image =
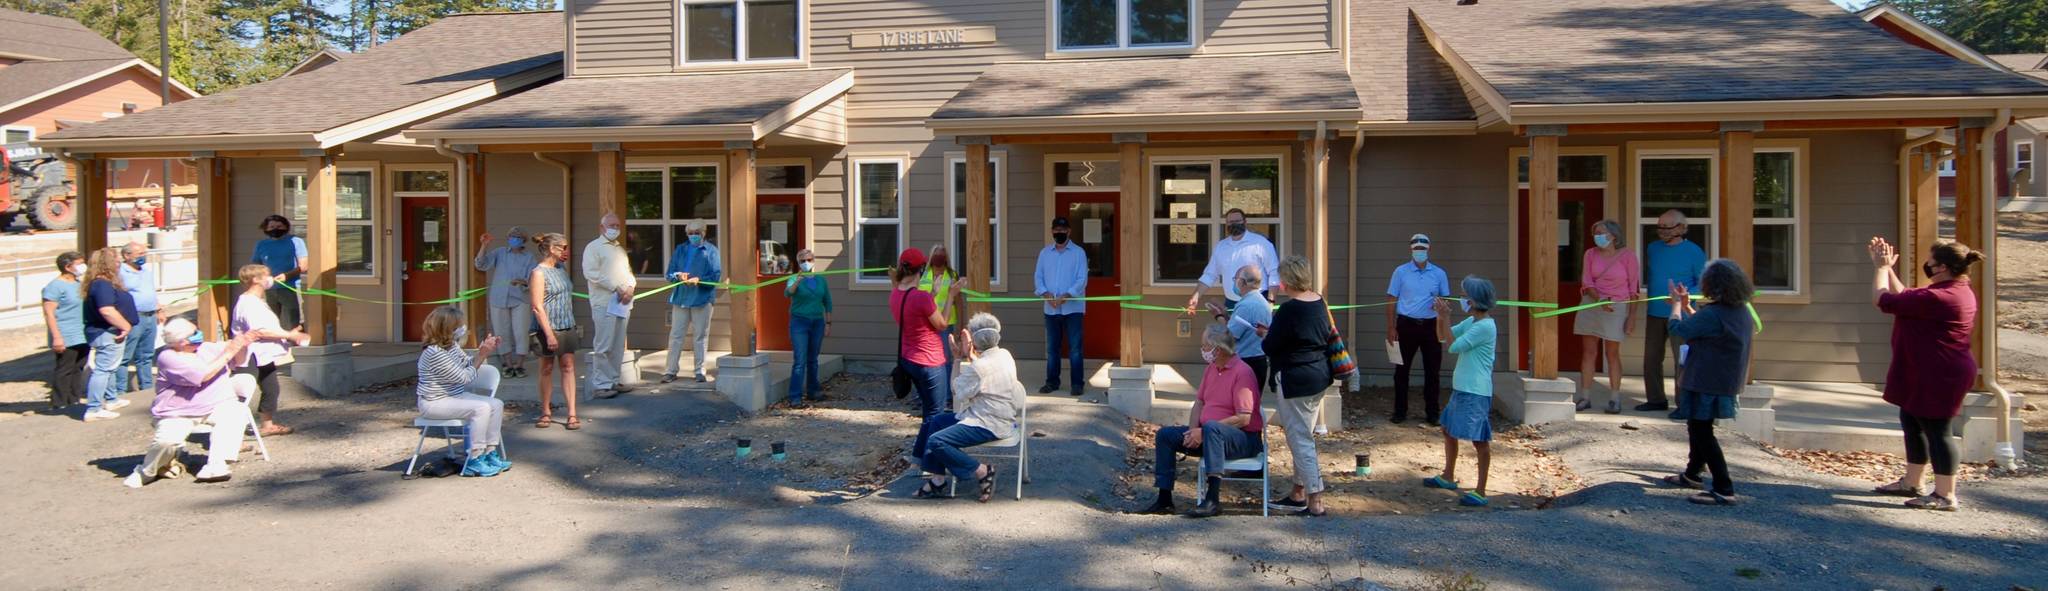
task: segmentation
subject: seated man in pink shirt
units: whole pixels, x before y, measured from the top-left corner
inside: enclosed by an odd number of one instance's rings
[[[197,473],[197,482],[220,482],[230,479],[228,463],[237,459],[250,415],[245,402],[258,386],[253,376],[231,374],[232,362],[242,354],[250,339],[245,335],[220,343],[205,343],[193,323],[178,317],[164,324],[160,331],[164,344],[156,353],[157,395],[150,411],[156,419],[156,433],[140,465],[123,481],[126,486],[137,489],[149,481],[180,475],[184,467],[176,461],[190,435],[200,423],[211,426],[206,465]]]
[[[1219,493],[1224,462],[1258,456],[1263,449],[1262,429],[1265,421],[1259,405],[1261,390],[1255,372],[1235,355],[1235,339],[1224,324],[1211,324],[1203,335],[1202,354],[1209,363],[1203,368],[1197,394],[1198,399],[1191,410],[1189,425],[1164,427],[1158,431],[1155,443],[1155,484],[1159,491],[1152,505],[1138,511],[1142,514],[1169,514],[1175,511],[1173,493],[1176,477],[1175,454],[1182,453],[1201,456],[1207,472],[1196,476],[1208,479],[1205,493],[1194,509],[1185,515],[1192,517],[1208,517],[1220,514]]]

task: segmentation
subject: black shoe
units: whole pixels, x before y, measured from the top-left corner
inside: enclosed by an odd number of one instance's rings
[[[636,387],[622,383],[615,385],[614,390],[618,393],[626,393],[634,391]]]
[[[599,389],[595,394],[595,398],[602,399],[613,399],[620,395],[621,391],[616,389],[605,388],[607,389]]]
[[[1211,500],[1200,503],[1196,507],[1184,514],[1184,516],[1192,518],[1205,518],[1220,515],[1221,511],[1219,502]]]
[[[1072,389],[1070,393],[1071,396],[1079,397],[1085,395],[1085,388],[1077,386]]]
[[[1058,386],[1053,384],[1048,384],[1041,386],[1037,393],[1046,394],[1052,393],[1058,390]]]
[[[1289,497],[1282,497],[1281,499],[1273,500],[1268,503],[1270,508],[1281,509],[1306,509],[1306,500],[1296,500]]]
[[[1670,420],[1677,421],[1681,421],[1685,420],[1680,411],[1675,409],[1667,415]]]
[[[1427,427],[1434,428],[1441,427],[1441,424],[1438,419],[1434,418],[1428,418],[1424,420],[1423,425]]]
[[[1400,424],[1406,422],[1406,416],[1397,414],[1389,417],[1389,422],[1395,424]]]
[[[1132,514],[1153,515],[1169,515],[1176,512],[1176,508],[1171,496],[1166,493],[1162,493],[1148,506],[1139,510],[1131,512]]]
[[[663,375],[660,380],[660,383],[666,384],[674,381],[676,377],[674,373],[669,373]]]
[[[1636,406],[1635,405],[1634,410],[1640,412],[1644,412],[1663,411],[1670,410],[1669,404],[1661,402],[1647,402]]]

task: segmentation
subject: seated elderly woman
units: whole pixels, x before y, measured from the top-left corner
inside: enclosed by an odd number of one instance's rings
[[[230,373],[233,362],[242,356],[251,339],[247,334],[225,342],[206,343],[192,322],[177,317],[164,324],[160,331],[164,344],[156,353],[157,395],[150,411],[156,420],[156,433],[141,463],[123,482],[134,489],[154,480],[182,475],[183,466],[176,461],[188,438],[201,423],[211,427],[206,464],[197,474],[197,482],[220,482],[230,479],[228,463],[236,460],[251,416],[244,401],[258,389],[254,376]]]
[[[423,418],[440,420],[457,419],[466,421],[467,457],[460,475],[488,477],[496,475],[512,466],[500,450],[503,415],[503,402],[494,397],[500,378],[499,369],[483,364],[495,351],[500,342],[495,335],[482,340],[474,356],[461,349],[461,342],[469,335],[463,312],[452,306],[443,306],[433,311],[423,323],[424,343],[417,365],[417,384],[418,408]],[[479,395],[474,392],[486,392],[492,396]]]
[[[1211,324],[1203,334],[1202,355],[1209,363],[1203,370],[1197,394],[1198,400],[1191,410],[1188,425],[1160,428],[1155,441],[1155,483],[1158,493],[1152,505],[1138,512],[1146,514],[1168,514],[1174,511],[1173,491],[1176,478],[1175,453],[1200,454],[1208,472],[1198,476],[1208,478],[1206,493],[1193,510],[1186,514],[1190,517],[1210,517],[1220,513],[1219,493],[1224,464],[1228,461],[1256,456],[1263,450],[1262,428],[1264,419],[1259,407],[1259,384],[1254,371],[1235,355],[1235,340],[1225,324]]]
[[[952,383],[954,412],[935,415],[931,420],[934,431],[929,437],[922,467],[929,476],[924,484],[913,496],[918,499],[940,497],[948,473],[961,480],[972,479],[978,481],[978,501],[986,503],[993,496],[996,469],[967,455],[961,449],[1007,438],[1015,434],[1017,420],[1025,405],[1026,391],[1016,375],[1015,361],[1010,352],[999,347],[1001,326],[994,316],[985,312],[974,315],[955,337],[956,348],[970,364],[956,373]]]

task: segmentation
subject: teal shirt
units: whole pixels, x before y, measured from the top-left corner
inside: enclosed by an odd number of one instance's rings
[[[792,280],[795,287],[789,295],[791,303],[790,313],[792,316],[812,319],[820,319],[834,310],[830,291],[824,277],[813,275]]]
[[[1497,331],[1495,321],[1491,317],[1477,320],[1469,317],[1451,328],[1453,339],[1447,351],[1458,356],[1455,366],[1452,386],[1453,390],[1488,397],[1492,397],[1492,376],[1496,359]]]

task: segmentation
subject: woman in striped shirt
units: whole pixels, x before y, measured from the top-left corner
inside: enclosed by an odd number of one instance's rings
[[[570,306],[571,288],[569,275],[564,266],[570,251],[567,238],[559,233],[548,233],[535,238],[541,258],[528,278],[528,300],[533,308],[535,319],[534,342],[531,348],[539,358],[541,369],[539,382],[541,414],[534,427],[545,428],[552,424],[551,407],[553,390],[552,375],[559,369],[568,418],[565,427],[570,430],[579,430],[581,425],[576,414],[576,387],[575,352],[581,348],[582,338]]]
[[[435,309],[424,322],[424,345],[418,362],[417,395],[422,418],[440,420],[457,419],[465,421],[469,454],[462,471],[463,476],[493,476],[511,466],[500,451],[503,402],[495,398],[500,376],[499,369],[483,364],[500,344],[496,335],[483,339],[474,357],[461,348],[460,343],[468,335],[463,313],[452,305]],[[489,396],[474,393],[485,391]]]

